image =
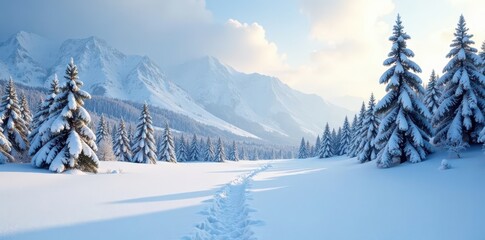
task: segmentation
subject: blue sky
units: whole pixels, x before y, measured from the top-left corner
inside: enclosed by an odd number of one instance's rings
[[[20,30],[32,32],[54,40],[95,36],[105,39],[108,43],[126,53],[148,55],[165,68],[191,59],[209,55],[215,56],[225,63],[243,72],[258,72],[277,77],[290,86],[307,93],[314,93],[331,100],[344,96],[353,96],[366,100],[372,91],[378,99],[383,95],[385,87],[378,84],[379,77],[386,69],[382,64],[392,44],[388,40],[397,13],[401,14],[405,29],[412,38],[407,45],[417,54],[414,59],[423,70],[420,76],[426,82],[433,68],[440,72],[447,61],[446,56],[460,13],[464,15],[478,48],[485,39],[483,28],[485,1],[471,0],[289,0],[282,1],[272,0],[162,0],[102,0],[67,1],[53,0],[18,0],[0,2],[0,40]]]

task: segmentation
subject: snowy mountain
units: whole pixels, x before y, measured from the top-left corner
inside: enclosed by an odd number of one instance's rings
[[[258,138],[252,134],[234,126],[216,117],[205,110],[188,96],[185,91],[167,79],[158,66],[148,57],[126,55],[110,46],[104,41],[95,37],[91,37],[83,39],[72,39],[64,41],[59,47],[38,35],[24,32],[20,32],[0,44],[0,78],[7,79],[10,75],[16,81],[33,86],[45,86],[55,73],[63,77],[67,61],[73,57],[79,69],[79,77],[85,83],[84,88],[89,92],[95,95],[100,95],[138,102],[145,102],[185,115],[197,121],[241,136]],[[163,122],[154,124],[162,126]]]
[[[327,121],[333,126],[340,126],[345,115],[352,114],[343,108],[328,103],[316,95],[304,94],[292,89],[277,79],[259,74],[247,74],[239,72],[211,57],[199,59],[169,69],[167,75],[148,56],[127,55],[112,47],[104,40],[94,37],[79,39],[70,39],[58,44],[32,33],[19,32],[0,44],[0,79],[6,79],[12,76],[15,81],[31,86],[44,86],[56,73],[61,79],[69,60],[72,56],[79,69],[79,77],[84,83],[84,88],[92,94],[141,103],[146,101],[151,104],[188,117],[196,121],[240,136],[260,139],[277,143],[295,143],[302,136],[314,136],[319,133]],[[164,124],[154,122],[158,127]]]
[[[189,93],[191,97],[204,106],[206,110],[228,122],[253,133],[263,138],[275,138],[282,137],[299,138],[303,135],[306,136],[320,134],[324,124],[328,121],[331,126],[340,126],[345,116],[352,114],[348,110],[326,102],[318,96],[299,92],[282,83],[279,79],[255,73],[251,74],[241,73],[222,63],[214,57],[204,57],[178,66],[168,71],[169,77]]]

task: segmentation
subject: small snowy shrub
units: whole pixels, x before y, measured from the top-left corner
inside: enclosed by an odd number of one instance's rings
[[[456,154],[458,158],[462,158],[461,157],[460,153],[464,151],[465,149],[469,147],[469,144],[465,142],[459,141],[452,141],[454,142],[449,142],[445,143],[445,148],[448,149],[448,152]]]
[[[447,159],[443,159],[441,162],[439,169],[440,170],[446,170],[451,168],[451,166],[448,162]]]

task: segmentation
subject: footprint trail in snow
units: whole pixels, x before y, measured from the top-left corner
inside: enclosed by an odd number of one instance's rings
[[[207,218],[201,223],[196,226],[193,234],[182,238],[183,240],[216,239],[232,239],[236,240],[257,239],[252,235],[255,234],[251,231],[250,226],[259,223],[249,218],[249,213],[250,211],[246,202],[247,196],[247,187],[252,178],[257,174],[267,169],[272,166],[268,164],[257,169],[238,177],[223,187],[214,197],[212,205],[204,212],[202,214],[207,215]]]

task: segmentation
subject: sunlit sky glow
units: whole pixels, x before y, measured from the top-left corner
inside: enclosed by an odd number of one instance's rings
[[[229,1],[219,0],[144,0],[138,1],[124,0],[46,1],[20,0],[16,1],[2,1],[0,11],[0,38],[5,39],[10,35],[20,30],[33,32],[54,40],[86,37],[94,35],[102,38],[115,47],[126,53],[147,55],[156,60],[163,68],[205,55],[211,55],[243,72],[258,72],[278,77],[292,87],[307,93],[315,93],[327,99],[343,96],[355,96],[366,100],[372,91],[379,97],[384,94],[384,87],[377,82],[385,67],[381,65],[392,45],[388,41],[397,12],[401,14],[405,30],[411,37],[407,45],[417,54],[414,59],[423,70],[421,77],[426,82],[433,68],[440,72],[447,61],[446,56],[460,13],[464,15],[478,49],[485,39],[484,18],[485,1],[473,0],[344,0],[340,1],[330,0],[233,0]]]

